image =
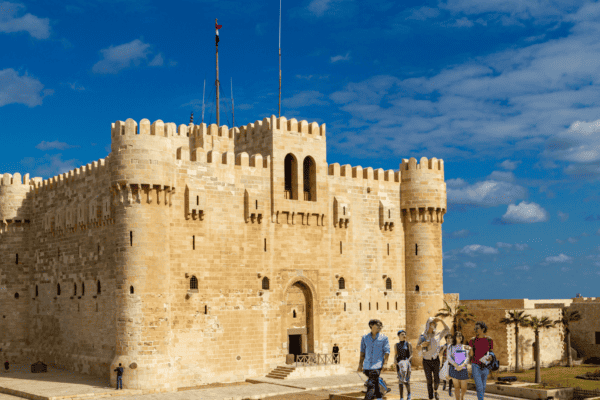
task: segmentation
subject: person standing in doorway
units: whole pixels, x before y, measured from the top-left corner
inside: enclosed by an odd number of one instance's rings
[[[334,344],[333,351],[333,359],[335,364],[338,364],[339,362],[339,348],[337,344]]]
[[[123,369],[121,365],[121,363],[119,363],[119,367],[118,367],[113,371],[117,372],[117,385],[116,390],[123,389],[122,387],[122,383]]]
[[[390,347],[388,337],[380,333],[383,326],[381,321],[375,319],[369,321],[369,325],[371,332],[363,336],[361,340],[359,366],[357,371],[362,372],[368,377],[367,388],[367,392],[363,400],[371,400],[375,398],[382,399],[383,395],[380,390],[379,379],[382,368],[387,364],[390,351]]]
[[[428,397],[430,400],[434,398],[439,400],[438,390],[439,384],[440,358],[439,360],[440,342],[445,336],[450,333],[450,329],[442,319],[430,317],[427,322],[423,333],[419,338],[417,344],[417,348],[422,350],[423,367],[427,381]],[[436,326],[437,322],[441,322],[445,328],[441,331],[436,331]]]
[[[406,339],[406,334],[405,330],[400,330],[398,333],[399,343],[396,343],[395,347],[395,351],[394,364],[395,362],[399,380],[399,389],[400,399],[403,400],[403,385],[405,385],[407,390],[407,400],[411,400],[410,379],[411,370],[412,348],[411,344]]]
[[[491,356],[486,354],[493,349],[493,343],[492,339],[486,336],[487,328],[486,324],[479,320],[475,325],[475,337],[469,340],[468,344],[471,348],[471,362],[473,378],[475,382],[478,400],[484,400],[487,377],[488,377],[489,371],[485,364],[490,361]]]

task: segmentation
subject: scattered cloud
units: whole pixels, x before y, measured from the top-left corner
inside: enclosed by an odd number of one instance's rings
[[[345,56],[338,55],[338,56],[331,57],[331,63],[334,63],[340,61],[348,61],[350,58],[350,52],[347,52]]]
[[[512,182],[515,180],[515,176],[512,172],[504,171],[493,171],[488,177],[489,180],[503,181],[508,182]]]
[[[523,201],[518,205],[510,204],[506,213],[501,218],[503,222],[512,224],[527,223],[544,222],[549,219],[548,213],[536,203],[527,203]]]
[[[569,214],[563,213],[560,211],[559,210],[557,214],[561,222],[566,222],[568,220]]]
[[[116,46],[110,46],[109,48],[101,50],[103,59],[99,61],[93,66],[92,71],[99,74],[116,74],[123,70],[134,66],[138,66],[145,62],[151,53],[150,48],[150,44],[145,43],[138,39],[131,41],[131,42]],[[162,65],[163,61],[161,53],[154,57],[149,65]]]
[[[466,262],[465,261],[464,266],[468,268],[473,268],[477,267],[477,264],[476,264],[472,262]]]
[[[25,6],[18,3],[4,2],[0,2],[0,32],[8,33],[23,32],[27,32],[33,37],[37,39],[47,39],[50,35],[50,27],[49,18],[40,18],[28,13],[20,17],[16,16],[25,10]]]
[[[594,218],[594,215],[590,215],[586,217],[585,216],[585,221],[590,222],[596,221],[600,221],[600,215],[596,215]]]
[[[406,17],[406,19],[422,21],[433,18],[436,18],[440,13],[439,9],[430,7],[423,7],[407,10],[411,13]]]
[[[311,0],[307,8],[308,13],[307,15],[319,17],[328,16],[339,18],[344,16],[348,16],[356,11],[357,5],[355,0]]]
[[[148,65],[151,66],[163,66],[164,62],[164,60],[161,53],[158,53]]]
[[[292,97],[283,99],[282,104],[287,108],[293,108],[304,107],[314,105],[328,105],[329,103],[323,94],[317,91],[303,91],[293,95]]]
[[[53,89],[42,89],[45,87],[39,80],[29,76],[26,71],[21,77],[13,68],[0,70],[0,107],[14,103],[23,104],[30,107],[34,107],[42,104],[43,98],[54,93]]]
[[[493,180],[488,180],[465,186],[459,189],[447,187],[447,199],[448,203],[486,207],[492,207],[504,204],[509,204],[514,202],[518,199],[526,198],[528,190],[521,186],[510,183]],[[454,183],[452,186],[457,187]]]
[[[61,153],[51,155],[46,154],[41,158],[26,157],[20,161],[21,165],[32,172],[31,176],[40,176],[46,179],[72,170],[82,165],[77,159],[63,160]]]
[[[564,244],[564,241],[559,239],[556,239],[556,242],[559,244]]]
[[[500,167],[512,171],[516,169],[518,165],[519,163],[520,165],[521,161],[517,161],[505,160],[500,165]]]
[[[574,243],[578,242],[579,240],[579,238],[571,237],[570,236],[567,240],[568,242],[573,244]]]
[[[515,244],[515,248],[520,251],[522,251],[527,249],[530,247],[526,244]]]
[[[46,151],[55,149],[62,150],[66,149],[80,147],[78,146],[74,146],[63,142],[55,141],[49,142],[43,141],[36,145],[35,147],[40,150]]]
[[[473,233],[467,229],[463,229],[461,230],[456,231],[449,233],[445,233],[443,234],[447,237],[445,238],[451,239],[466,238],[474,235],[474,233]]]
[[[545,257],[545,261],[549,263],[557,263],[572,262],[573,258],[562,253],[557,256]]]
[[[499,252],[497,249],[490,247],[477,244],[472,244],[474,245],[468,245],[463,247],[459,252],[470,256],[474,256],[476,253],[483,254],[498,254]]]
[[[520,265],[522,266],[518,266],[513,269],[518,270],[529,271],[530,269],[530,267],[526,265]]]

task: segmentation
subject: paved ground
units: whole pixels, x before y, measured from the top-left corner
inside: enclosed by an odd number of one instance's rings
[[[11,366],[11,373],[0,373],[0,393],[0,400],[20,400],[24,397],[35,400],[65,400],[69,399],[80,400],[117,396],[119,400],[231,400],[258,399],[281,400],[329,400],[329,394],[336,393],[359,392],[364,388],[363,383],[365,377],[356,373],[328,377],[282,380],[266,378],[257,378],[252,381],[229,384],[214,384],[203,387],[173,392],[144,394],[141,390],[118,390],[108,387],[107,381],[87,375],[49,368],[48,373],[31,374],[28,366]],[[414,371],[411,378],[413,399],[428,399],[425,381],[422,371]],[[383,373],[383,377],[392,389],[389,398],[399,398],[398,380],[395,373]],[[468,391],[464,400],[476,400],[476,393]],[[510,398],[494,395],[486,395],[486,399],[501,400]],[[440,400],[452,400],[448,393],[440,391]],[[10,394],[18,394],[23,397],[16,397]]]

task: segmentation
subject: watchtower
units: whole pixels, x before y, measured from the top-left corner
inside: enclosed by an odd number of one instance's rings
[[[401,175],[401,208],[405,238],[405,277],[407,338],[415,347],[417,338],[422,331],[428,318],[435,315],[443,306],[442,233],[443,217],[446,211],[446,185],[444,181],[443,161],[435,158],[429,159],[422,157],[418,165],[416,158],[403,159],[400,169]]]

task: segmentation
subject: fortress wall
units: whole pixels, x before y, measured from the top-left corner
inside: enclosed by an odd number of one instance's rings
[[[22,312],[27,326],[26,337],[27,345],[19,362],[30,363],[41,360],[51,365],[64,366],[71,370],[107,377],[109,364],[114,352],[114,305],[111,295],[111,289],[114,283],[111,258],[111,219],[110,196],[104,159],[44,181],[36,180],[28,201],[31,208],[30,227],[25,238],[30,255],[23,259],[25,273],[20,276],[24,293],[20,299],[28,309]],[[97,294],[97,281],[101,282],[102,294]],[[61,285],[61,294],[57,295],[57,284]],[[0,240],[7,240],[6,236],[1,235]],[[74,284],[78,286],[74,296]],[[38,297],[34,295],[38,285]],[[82,284],[86,286],[82,294]]]
[[[600,346],[597,341],[596,336],[600,330],[600,298],[575,298],[569,307],[569,311],[578,311],[583,319],[579,321],[571,323],[571,335],[572,347],[583,353],[584,358],[593,357],[600,357]]]
[[[22,362],[28,346],[29,307],[35,292],[31,287],[28,277],[28,272],[31,267],[31,260],[28,243],[29,223],[13,223],[8,225],[3,225],[0,235],[0,348],[7,361],[11,363]]]
[[[389,180],[384,180],[383,170],[375,170],[358,166],[331,164],[329,170],[328,229],[330,233],[329,257],[331,268],[323,274],[323,284],[328,290],[329,311],[325,318],[321,333],[327,340],[328,353],[335,342],[340,346],[342,364],[356,369],[360,355],[360,337],[369,332],[368,320],[379,319],[384,323],[383,333],[388,336],[391,346],[398,341],[397,330],[406,328],[405,296],[404,234],[400,218],[400,185],[393,170],[385,173]],[[346,290],[340,290],[336,274],[345,279]],[[391,278],[392,290],[386,289],[386,278]],[[390,221],[394,223],[392,230],[388,229]],[[387,210],[384,218],[382,207]],[[340,254],[340,242],[342,242],[342,254]]]
[[[171,272],[172,314],[172,358],[177,368],[179,386],[192,386],[204,383],[238,380],[267,373],[268,354],[276,353],[277,342],[270,339],[280,306],[271,302],[271,290],[259,295],[262,285],[257,273],[270,277],[272,289],[278,284],[269,264],[270,253],[264,251],[264,239],[267,238],[267,249],[273,246],[269,211],[270,207],[270,177],[268,161],[254,155],[240,154],[232,165],[233,153],[221,154],[208,151],[207,162],[177,161],[177,187],[182,189],[173,197],[172,213]],[[246,203],[261,214],[261,222],[246,217]],[[190,279],[193,274],[198,280],[198,291],[190,291]],[[202,211],[202,220],[198,216],[199,212],[192,214],[193,209]]]

